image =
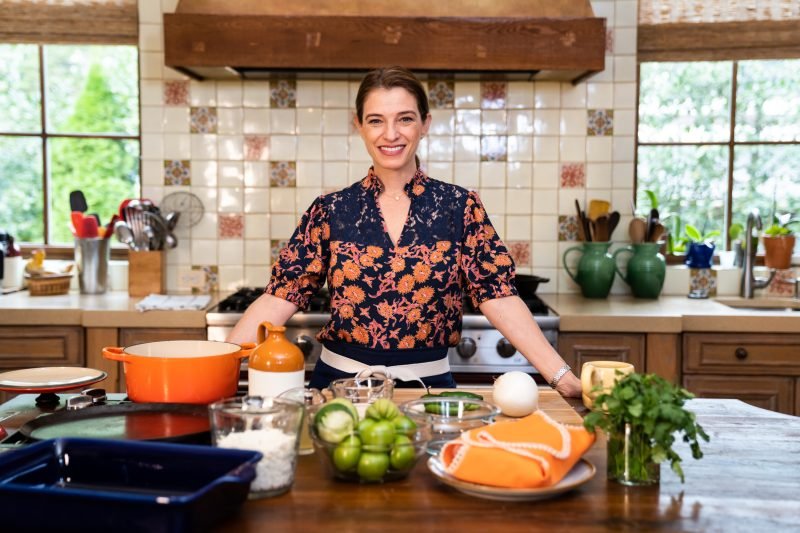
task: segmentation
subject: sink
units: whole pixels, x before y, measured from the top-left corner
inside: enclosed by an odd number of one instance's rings
[[[730,297],[732,298],[716,298],[715,301],[732,308],[743,310],[765,312],[796,312],[800,313],[800,300],[793,298],[771,298],[767,299],[763,298],[754,299],[738,298]]]

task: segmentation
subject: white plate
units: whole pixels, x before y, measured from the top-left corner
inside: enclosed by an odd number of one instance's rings
[[[107,377],[106,372],[95,369],[79,367],[42,367],[10,371],[0,374],[0,390],[37,392],[66,390],[97,382]]]
[[[541,488],[523,489],[503,488],[484,485],[463,481],[445,472],[444,467],[438,457],[430,457],[427,463],[428,469],[441,482],[465,494],[486,499],[505,501],[531,501],[547,499],[574,489],[593,478],[596,472],[594,465],[585,459],[580,459],[560,482],[553,486]]]

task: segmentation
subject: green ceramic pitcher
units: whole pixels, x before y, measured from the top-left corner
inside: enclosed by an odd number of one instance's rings
[[[563,265],[568,275],[580,286],[583,296],[587,298],[606,298],[610,291],[615,273],[615,264],[613,258],[608,252],[611,242],[585,242],[580,246],[571,247],[567,249],[562,256]],[[581,252],[582,256],[579,261],[576,274],[572,272],[566,259],[571,252]]]
[[[616,271],[620,276],[630,287],[634,296],[638,298],[657,298],[662,290],[666,271],[665,258],[659,252],[660,243],[638,243],[617,250],[613,255]],[[619,268],[617,260],[618,256],[624,253],[632,254],[627,263],[627,275],[623,275]]]

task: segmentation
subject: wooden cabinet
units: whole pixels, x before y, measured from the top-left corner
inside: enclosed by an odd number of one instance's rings
[[[579,375],[582,365],[588,361],[604,360],[609,361],[619,361],[632,363],[637,371],[642,371],[645,367],[645,334],[627,334],[561,333],[558,340],[558,351],[569,365],[574,369],[575,374]]]
[[[688,333],[683,335],[683,386],[700,397],[723,398],[736,398],[757,406],[789,414],[800,414],[800,377],[800,334],[751,334]]]

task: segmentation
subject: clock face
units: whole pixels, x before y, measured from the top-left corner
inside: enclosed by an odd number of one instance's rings
[[[190,227],[195,225],[200,222],[204,213],[204,207],[200,198],[192,193],[184,191],[176,191],[165,196],[162,200],[160,207],[162,213],[176,212],[181,214],[176,225],[179,227]]]

